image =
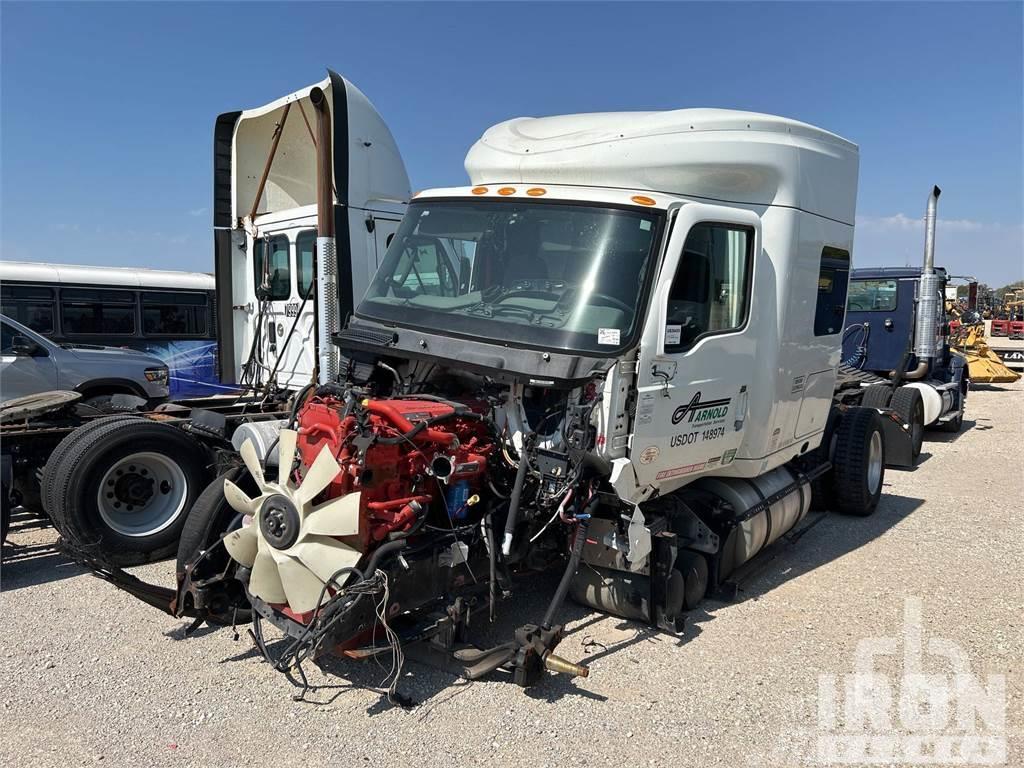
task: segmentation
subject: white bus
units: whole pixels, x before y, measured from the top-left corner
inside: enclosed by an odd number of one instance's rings
[[[146,352],[162,359],[169,368],[171,397],[179,399],[207,395],[234,389],[220,385],[217,362],[215,281],[212,275],[194,272],[0,261],[0,312],[56,342],[120,346]]]

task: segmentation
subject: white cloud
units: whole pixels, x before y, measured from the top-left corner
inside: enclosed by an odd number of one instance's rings
[[[189,216],[196,217],[202,216],[208,212],[208,208],[204,207],[200,207],[202,208],[191,209],[187,212]]]
[[[909,217],[901,212],[894,215],[881,217],[865,216],[857,216],[856,221],[857,227],[879,232],[898,232],[915,231],[924,232],[924,217],[915,218]],[[948,219],[938,218],[936,229],[954,232],[965,232],[978,231],[990,227],[999,228],[998,224],[988,224],[966,219]]]
[[[947,268],[954,274],[970,274],[991,285],[1003,285],[1024,277],[1024,226],[962,219],[945,219],[939,218],[936,229],[936,263]],[[914,218],[898,213],[890,216],[858,216],[856,222],[854,257],[854,267],[883,266],[917,266],[922,263],[924,242],[924,217]]]

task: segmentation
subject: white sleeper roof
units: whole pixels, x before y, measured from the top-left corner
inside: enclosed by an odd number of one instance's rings
[[[471,148],[464,162],[472,184],[555,184],[647,190],[744,204],[789,206],[853,224],[857,186],[858,146],[832,133],[801,122],[765,114],[719,109],[683,109],[660,112],[595,113],[537,118],[517,118],[492,126]]]

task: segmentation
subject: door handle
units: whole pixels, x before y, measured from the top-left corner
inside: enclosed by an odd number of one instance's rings
[[[748,404],[748,397],[747,386],[745,385],[740,388],[739,394],[737,397],[736,418],[734,422],[734,430],[738,432],[743,428],[746,416]]]
[[[651,369],[651,373],[654,377],[662,380],[663,386],[662,391],[663,397],[670,398],[669,382],[674,378],[677,366],[675,361],[657,361],[652,363]]]

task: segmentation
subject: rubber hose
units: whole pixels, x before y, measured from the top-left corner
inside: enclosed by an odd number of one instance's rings
[[[405,548],[407,544],[406,540],[402,539],[388,542],[381,545],[373,552],[366,568],[364,572],[367,578],[371,578],[378,568],[378,565],[383,558],[393,553],[395,553]]]
[[[507,557],[511,552],[512,540],[517,523],[520,504],[523,488],[528,470],[529,461],[527,455],[527,439],[524,437],[520,459],[510,499],[510,504],[505,526],[502,544],[502,554]]]
[[[541,625],[543,629],[549,630],[556,614],[560,608],[568,592],[573,578],[577,572],[590,523],[590,518],[588,517],[579,521],[569,560],[557,589],[548,607]],[[597,506],[596,496],[583,511],[588,514]]]
[[[296,395],[293,401],[289,416],[287,423],[288,428],[292,428],[296,422],[297,414],[298,410],[307,397],[309,393],[315,386],[312,382],[304,386]]]
[[[493,532],[492,517],[491,511],[484,517],[483,522],[489,561],[489,618],[493,622],[495,617],[497,566],[497,554],[495,550],[495,544]]]

